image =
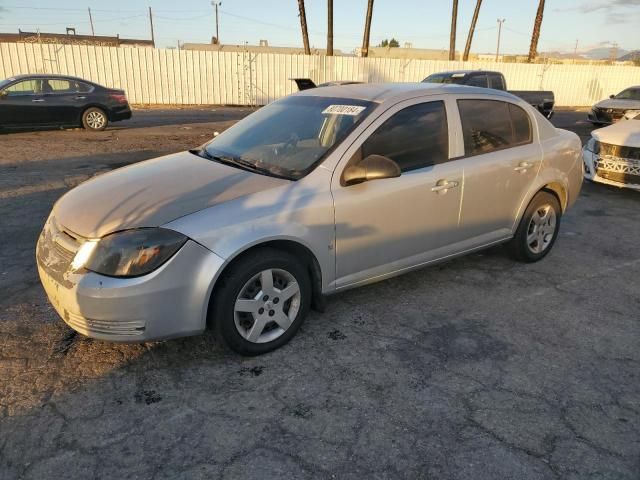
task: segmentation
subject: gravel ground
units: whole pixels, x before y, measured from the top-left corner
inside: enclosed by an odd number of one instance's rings
[[[82,338],[64,325],[49,305],[37,278],[33,253],[37,236],[54,201],[67,189],[97,173],[151,157],[196,146],[250,111],[222,108],[138,111],[132,119],[96,135],[79,130],[11,133],[0,138],[0,479],[29,478],[184,478],[303,479],[307,478],[568,479],[640,479],[640,257],[637,246],[640,235],[640,194],[587,183],[577,204],[564,218],[557,246],[544,261],[529,266],[512,262],[500,247],[330,298],[326,314],[312,313],[290,345],[260,358],[242,358],[224,351],[210,335],[144,345],[118,345]],[[584,112],[560,111],[553,122],[587,137],[591,126],[583,122]]]

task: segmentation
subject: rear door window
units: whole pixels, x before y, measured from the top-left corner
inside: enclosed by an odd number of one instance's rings
[[[488,88],[488,81],[487,76],[486,74],[482,74],[480,75],[473,75],[467,80],[465,84],[468,86],[473,86],[485,88]]]
[[[75,83],[65,79],[48,79],[43,82],[43,90],[47,93],[63,94],[68,93],[73,93],[77,92]]]
[[[402,109],[384,122],[364,143],[361,150],[362,158],[373,154],[385,156],[395,161],[404,172],[442,163],[448,161],[448,130],[445,104],[441,101],[434,101],[415,105]]]
[[[529,116],[522,108],[506,102],[490,100],[472,100],[457,100],[462,124],[465,152],[466,156],[478,155],[531,142],[532,137],[531,130],[531,124]]]

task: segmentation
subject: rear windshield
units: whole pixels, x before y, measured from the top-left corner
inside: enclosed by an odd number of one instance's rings
[[[454,84],[463,84],[465,79],[465,74],[454,74],[448,73],[444,74],[440,74],[433,74],[425,78],[422,83],[431,83]]]
[[[360,100],[312,96],[290,96],[264,107],[241,121],[215,138],[205,146],[207,153],[215,157],[226,157],[251,163],[258,168],[268,170],[275,174],[292,179],[299,179],[308,173],[366,117],[374,107],[374,103]]]

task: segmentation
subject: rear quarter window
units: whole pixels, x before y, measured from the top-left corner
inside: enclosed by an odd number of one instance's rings
[[[474,99],[472,100],[457,100],[462,124],[465,152],[465,156],[472,156],[512,147],[532,142],[532,131],[530,117],[523,109],[515,105],[503,101]]]

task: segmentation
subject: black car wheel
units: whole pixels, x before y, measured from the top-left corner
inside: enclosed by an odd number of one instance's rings
[[[537,262],[547,255],[555,243],[559,230],[562,212],[559,202],[556,196],[546,191],[540,191],[532,199],[521,220],[515,235],[508,245],[511,255],[517,260],[525,262]]]
[[[309,274],[297,258],[278,249],[265,248],[248,254],[237,261],[219,280],[210,310],[210,318],[214,325],[217,336],[222,339],[229,348],[238,353],[251,356],[267,353],[284,345],[294,336],[309,311],[312,291]]]
[[[108,119],[106,114],[101,108],[93,107],[88,109],[83,113],[82,118],[82,124],[85,129],[90,130],[97,131],[101,131],[106,128],[108,123]]]

